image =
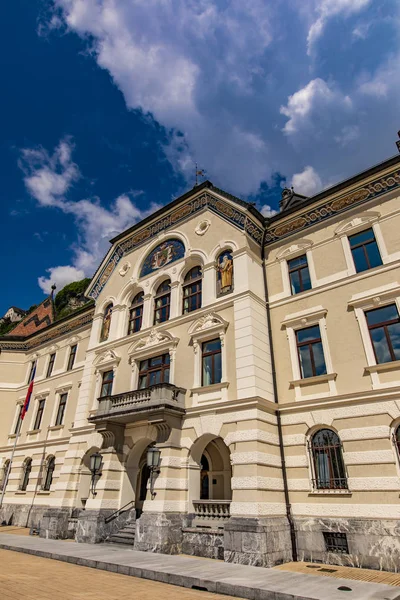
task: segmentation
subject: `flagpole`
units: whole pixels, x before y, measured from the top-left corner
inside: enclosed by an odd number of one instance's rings
[[[6,476],[4,481],[3,486],[2,492],[0,500],[0,510],[2,507],[4,498],[7,484],[8,484],[8,480],[11,469],[14,456],[17,444],[17,441],[19,437],[20,433],[20,431],[18,431],[16,435],[13,448],[9,462]],[[21,428],[20,426],[19,429]]]
[[[30,516],[34,503],[37,493],[38,488],[42,481],[43,468],[45,463],[46,453],[46,449],[50,427],[49,425],[47,428],[46,436],[44,441],[43,450],[41,461],[37,478],[34,492],[31,504],[29,509],[27,518],[26,523],[26,527],[28,527],[29,520]]]

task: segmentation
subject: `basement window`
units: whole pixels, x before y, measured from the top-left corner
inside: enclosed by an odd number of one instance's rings
[[[323,532],[324,539],[327,552],[342,554],[348,554],[349,552],[347,538],[346,534],[344,533]]]

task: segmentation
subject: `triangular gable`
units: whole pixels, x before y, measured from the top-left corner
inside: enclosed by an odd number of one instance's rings
[[[256,243],[261,246],[263,237],[263,218],[251,205],[224,192],[212,186],[209,181],[207,186],[201,186],[190,194],[183,195],[180,202],[174,201],[155,214],[153,219],[147,219],[128,230],[127,234],[118,236],[112,240],[115,244],[110,250],[95,274],[85,295],[89,296],[95,300],[99,295],[122,257],[127,255],[156,237],[162,232],[174,228],[182,222],[207,209],[245,233]]]

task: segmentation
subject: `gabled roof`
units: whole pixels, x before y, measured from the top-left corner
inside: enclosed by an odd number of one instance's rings
[[[123,256],[132,252],[137,248],[147,243],[164,231],[176,227],[189,218],[206,209],[216,214],[221,218],[245,233],[257,244],[261,246],[264,233],[265,219],[253,205],[215,187],[211,182],[207,180],[168,204],[111,240],[113,246],[109,251],[94,275],[85,295],[94,299],[98,297],[112,273]]]
[[[13,311],[22,315],[26,314],[26,311],[15,306],[10,306],[8,310],[12,309],[15,310]]]

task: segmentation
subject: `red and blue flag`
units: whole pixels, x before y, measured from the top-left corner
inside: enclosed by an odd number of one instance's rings
[[[31,397],[33,390],[34,381],[36,370],[36,365],[35,365],[32,372],[31,379],[27,392],[26,398],[22,409],[20,418],[23,420],[25,415],[28,410]]]

